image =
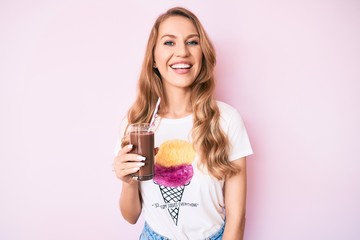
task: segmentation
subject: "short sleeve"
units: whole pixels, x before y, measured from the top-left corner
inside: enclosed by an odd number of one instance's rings
[[[223,129],[227,135],[230,143],[230,147],[229,160],[232,161],[237,160],[237,159],[251,155],[253,152],[247,132],[244,122],[242,118],[236,109],[224,103],[218,103],[220,109],[221,115],[221,124]]]
[[[253,152],[247,132],[243,120],[237,111],[235,111],[229,123],[229,128],[228,137],[231,145],[229,157],[230,161],[238,159],[253,154]]]

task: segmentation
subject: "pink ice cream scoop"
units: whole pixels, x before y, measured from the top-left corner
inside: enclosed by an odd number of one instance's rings
[[[192,163],[195,157],[195,152],[193,148],[191,143],[183,140],[170,140],[165,142],[161,145],[157,154],[155,158],[155,171],[154,182],[164,186],[171,187],[185,186],[190,182],[193,175],[193,170]]]
[[[187,164],[171,167],[164,167],[158,164],[155,164],[155,174],[154,181],[158,183],[159,184],[170,187],[174,187],[187,185],[190,181],[193,175],[193,169],[192,165],[185,165]]]

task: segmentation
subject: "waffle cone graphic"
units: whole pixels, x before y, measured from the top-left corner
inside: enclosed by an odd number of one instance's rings
[[[176,226],[177,225],[179,213],[179,204],[181,201],[185,186],[169,187],[161,185],[159,185],[160,190],[164,200],[164,202],[168,204],[168,211],[174,222]]]
[[[175,225],[177,225],[182,197],[184,192],[185,186],[189,184],[193,175],[193,170],[192,163],[195,157],[195,152],[191,143],[183,140],[168,140],[161,144],[155,158],[155,173],[153,181],[158,185],[165,204],[166,203],[168,211]]]

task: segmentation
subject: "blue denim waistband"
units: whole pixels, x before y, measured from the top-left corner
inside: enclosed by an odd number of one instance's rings
[[[145,224],[142,232],[140,236],[139,240],[171,240],[157,233],[145,222]],[[222,238],[225,226],[225,223],[224,223],[220,230],[211,236],[203,240],[221,240]]]

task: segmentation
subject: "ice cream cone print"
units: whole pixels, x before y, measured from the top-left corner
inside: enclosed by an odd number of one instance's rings
[[[169,213],[173,220],[175,224],[176,225],[177,225],[179,213],[179,208],[180,208],[179,204],[181,201],[185,186],[172,187],[168,187],[161,185],[159,185],[160,190],[164,200],[164,202],[168,204],[168,209]],[[173,206],[170,204],[173,203]]]
[[[195,152],[191,144],[191,143],[181,140],[171,140],[163,143],[160,147],[155,159],[155,171],[154,182],[159,185],[159,188],[165,203],[167,204],[169,213],[176,226],[178,222],[181,201],[185,188],[185,186],[189,184],[193,175],[193,168],[191,164],[195,157]]]

